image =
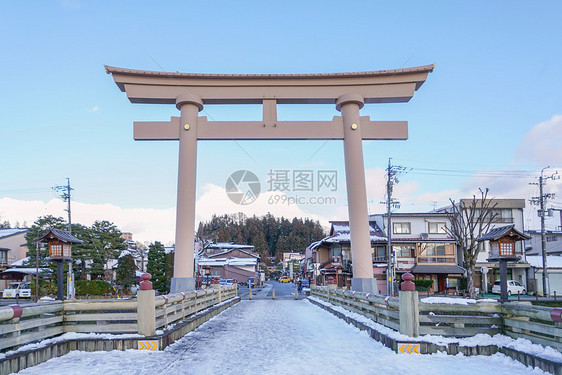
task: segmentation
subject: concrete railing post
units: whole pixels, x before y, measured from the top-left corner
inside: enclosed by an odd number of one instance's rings
[[[213,278],[212,282],[211,280],[211,285],[213,289],[217,289],[218,295],[218,303],[221,303],[222,301],[222,290],[219,278]]]
[[[337,282],[335,278],[331,276],[329,277],[328,278],[328,289],[337,289]]]
[[[138,331],[139,334],[145,336],[154,336],[156,331],[155,292],[152,288],[152,284],[150,281],[151,275],[145,272],[141,277],[142,281],[140,284],[140,289],[137,293],[137,309]]]
[[[415,277],[410,273],[405,273],[402,277],[403,281],[401,285],[401,289],[399,292],[399,307],[400,329],[400,333],[412,337],[419,337],[419,314],[418,293],[415,289],[415,285],[412,281]]]

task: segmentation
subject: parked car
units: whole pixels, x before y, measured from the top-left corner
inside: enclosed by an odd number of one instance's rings
[[[31,298],[31,289],[30,282],[11,282],[8,286],[2,293],[2,298]]]
[[[280,284],[281,283],[290,283],[291,281],[290,277],[288,276],[284,276],[279,279]]]
[[[508,280],[507,283],[507,291],[508,295],[510,295],[515,294],[513,295],[522,294],[526,294],[526,290],[524,286],[522,286],[519,282],[512,280]],[[501,292],[500,280],[496,280],[493,285],[492,289],[492,293],[498,294],[502,293]]]

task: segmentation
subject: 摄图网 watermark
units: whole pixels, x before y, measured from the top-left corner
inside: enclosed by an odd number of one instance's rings
[[[306,205],[315,204],[325,205],[326,204],[336,204],[337,200],[335,196],[315,196],[314,194],[318,193],[333,192],[337,191],[338,183],[337,170],[323,170],[301,169],[296,170],[288,169],[270,169],[266,183],[269,191],[277,193],[270,195],[267,200],[268,204]],[[261,193],[261,184],[258,177],[252,172],[248,170],[239,170],[232,173],[227,179],[225,187],[228,196],[231,201],[240,205],[247,205],[256,201]]]

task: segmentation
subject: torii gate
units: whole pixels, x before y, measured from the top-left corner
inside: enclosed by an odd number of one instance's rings
[[[197,140],[299,140],[324,139],[343,140],[353,269],[352,290],[379,293],[373,273],[362,145],[362,140],[406,140],[408,135],[407,121],[371,121],[369,117],[360,117],[359,110],[367,103],[389,103],[408,102],[434,69],[434,64],[418,67],[378,71],[319,74],[203,74],[145,71],[105,66],[106,72],[111,75],[121,91],[125,92],[132,103],[175,104],[182,114],[165,122],[134,122],[134,140],[179,140],[179,157],[174,272],[171,287],[172,292],[195,290],[194,267],[194,239],[195,221]],[[226,121],[214,122],[198,116],[204,105],[217,104],[257,104],[263,104],[263,121]],[[278,121],[276,104],[334,104],[341,114],[330,121]]]

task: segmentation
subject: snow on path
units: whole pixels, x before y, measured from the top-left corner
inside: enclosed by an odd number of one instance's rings
[[[411,354],[397,354],[350,325],[307,301],[257,300],[253,301],[242,301],[201,326],[161,352],[142,352],[136,350],[86,353],[75,351],[37,366],[22,371],[18,374],[64,375],[69,374],[149,374],[153,375],[178,374],[288,374],[296,373],[317,374],[386,374],[395,373],[423,375],[477,374],[483,371],[497,375],[546,374],[541,370],[529,368],[501,354],[485,357],[448,356],[444,354],[423,355]]]

